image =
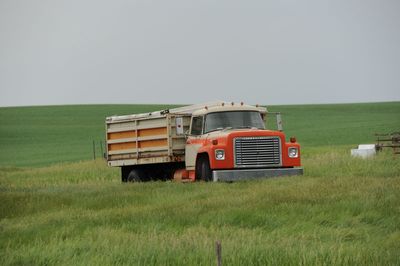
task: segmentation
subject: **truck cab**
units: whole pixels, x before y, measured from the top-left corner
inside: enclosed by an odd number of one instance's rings
[[[302,174],[300,155],[300,145],[293,139],[287,143],[283,132],[265,129],[265,119],[267,112],[265,108],[246,105],[242,104],[222,104],[218,106],[205,107],[192,113],[190,127],[187,137],[185,151],[185,158],[186,170],[195,172],[195,179],[207,181],[231,181],[261,177]]]

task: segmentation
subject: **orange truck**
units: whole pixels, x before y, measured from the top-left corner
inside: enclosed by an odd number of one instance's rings
[[[284,133],[280,130],[268,130],[265,126],[267,118],[271,114],[263,107],[224,102],[220,101],[204,104],[194,105],[148,113],[106,117],[106,157],[108,165],[121,168],[121,178],[123,182],[173,179],[183,181],[231,181],[270,177],[297,175],[303,174],[300,157],[300,146],[292,136],[287,143]],[[279,129],[281,124],[280,113],[277,120]]]

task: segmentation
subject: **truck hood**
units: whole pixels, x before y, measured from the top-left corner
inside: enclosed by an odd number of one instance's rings
[[[247,137],[266,136],[278,136],[282,138],[283,141],[284,139],[284,133],[279,131],[270,130],[262,129],[251,129],[245,128],[247,129],[231,129],[215,131],[205,134],[207,135],[207,139],[224,139],[238,137]]]

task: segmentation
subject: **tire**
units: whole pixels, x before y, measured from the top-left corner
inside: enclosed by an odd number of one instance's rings
[[[125,183],[126,181],[127,183],[127,179],[130,172],[130,169],[126,167],[121,167],[121,181]]]
[[[139,169],[134,169],[132,170],[131,170],[127,178],[127,182],[141,182],[146,181],[146,177],[144,172]]]
[[[195,174],[196,176],[196,180],[202,180],[208,182],[212,180],[212,172],[211,170],[209,161],[207,156],[201,156],[197,159],[196,164]]]

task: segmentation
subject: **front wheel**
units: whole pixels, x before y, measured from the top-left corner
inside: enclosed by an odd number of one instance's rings
[[[196,162],[196,170],[195,174],[196,176],[196,180],[203,180],[207,182],[212,180],[212,173],[209,162],[208,157],[204,156],[202,156],[198,158]]]

